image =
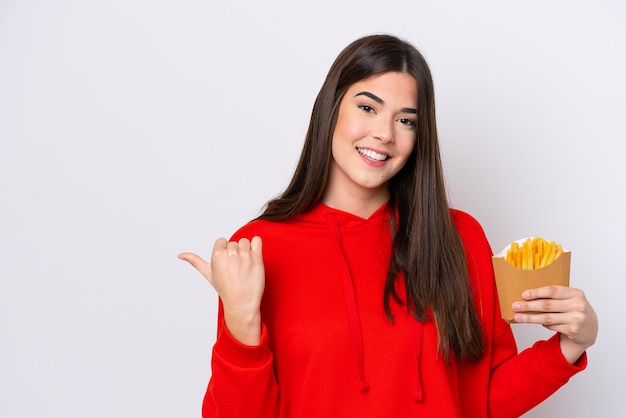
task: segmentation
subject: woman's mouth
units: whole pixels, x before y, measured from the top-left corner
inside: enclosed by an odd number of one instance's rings
[[[379,153],[369,149],[359,148],[357,148],[357,150],[360,154],[373,161],[384,161],[391,157],[387,156],[389,155]]]

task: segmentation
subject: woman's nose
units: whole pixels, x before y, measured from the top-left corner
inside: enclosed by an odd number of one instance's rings
[[[380,142],[385,143],[393,142],[394,137],[393,128],[393,120],[389,120],[386,118],[381,118],[375,122],[377,122],[373,129],[372,136]]]

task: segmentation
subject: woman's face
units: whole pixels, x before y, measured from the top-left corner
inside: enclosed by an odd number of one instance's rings
[[[387,182],[400,171],[411,154],[416,142],[417,107],[417,83],[411,74],[396,72],[387,72],[364,79],[352,85],[346,92],[339,106],[337,121],[332,140],[332,157],[327,195],[335,193],[345,196],[388,199]]]

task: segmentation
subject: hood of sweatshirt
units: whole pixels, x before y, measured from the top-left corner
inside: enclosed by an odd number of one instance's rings
[[[364,353],[364,342],[361,315],[354,278],[350,264],[347,259],[344,246],[343,233],[351,228],[359,228],[374,224],[382,225],[391,233],[391,225],[390,220],[392,215],[389,207],[386,203],[366,219],[328,206],[320,203],[307,213],[297,217],[302,221],[325,224],[332,238],[341,271],[339,272],[341,277],[350,334],[358,376],[359,384],[362,391],[369,391],[370,385],[364,369],[367,361],[376,362],[376,358],[366,359]],[[420,362],[422,353],[423,331],[423,324],[412,318],[411,323],[411,337],[414,342],[413,347],[414,351],[412,359],[407,359],[407,365],[413,365],[415,372],[414,386],[412,391],[414,400],[420,402],[424,399],[420,374]],[[386,277],[380,277],[381,282],[384,283]],[[382,308],[383,301],[381,298],[380,303]]]

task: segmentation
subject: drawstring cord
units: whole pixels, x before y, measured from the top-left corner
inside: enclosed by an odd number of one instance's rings
[[[419,402],[423,401],[423,390],[421,381],[420,370],[420,364],[422,352],[423,336],[423,324],[419,322],[414,318],[410,318],[412,326],[415,345],[416,376],[416,386],[414,390],[413,396],[415,401]]]
[[[370,387],[365,375],[364,364],[364,347],[362,327],[356,299],[354,283],[346,260],[343,251],[340,229],[335,215],[331,213],[326,213],[326,220],[335,242],[340,257],[341,273],[344,294],[347,310],[350,333],[352,337],[355,350],[357,364],[356,364],[362,391],[368,391]],[[414,359],[416,367],[415,387],[413,393],[414,400],[418,402],[422,402],[424,398],[423,390],[420,373],[420,365],[422,353],[423,335],[423,324],[414,318],[410,318],[414,345],[415,355]]]
[[[357,367],[362,391],[367,391],[370,387],[365,375],[364,366],[364,349],[363,336],[360,318],[356,300],[354,285],[349,268],[345,259],[343,252],[339,227],[336,217],[331,212],[326,215],[327,223],[331,231],[334,241],[338,248],[341,261],[341,272],[345,301],[347,306],[349,326],[353,341],[356,353]]]

